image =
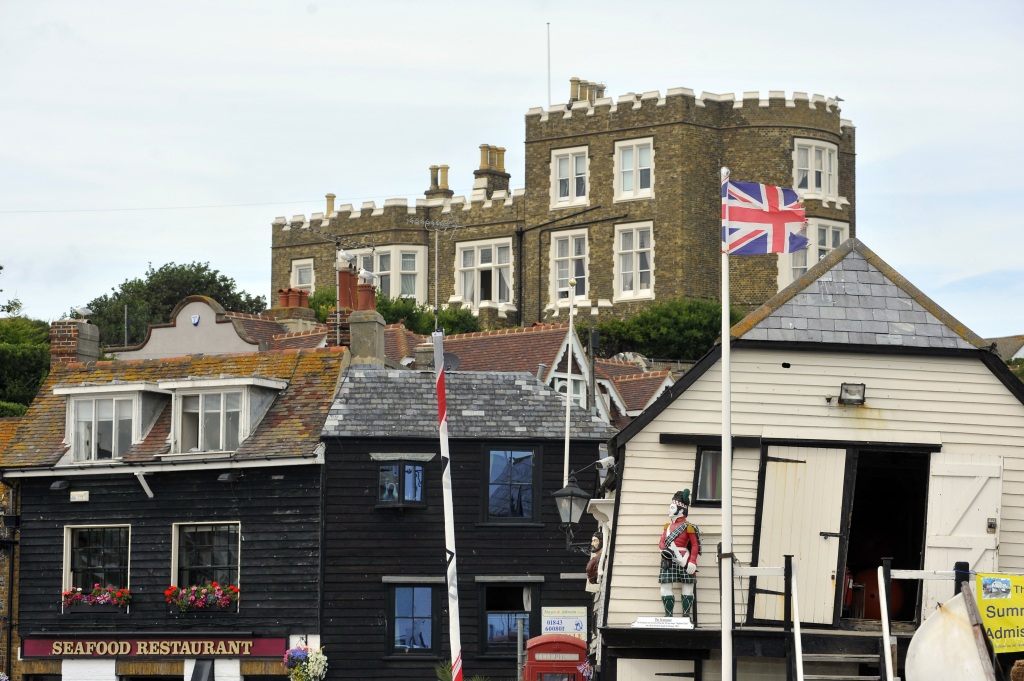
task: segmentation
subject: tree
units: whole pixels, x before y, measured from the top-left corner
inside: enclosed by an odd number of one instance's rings
[[[246,292],[237,290],[235,280],[209,267],[208,263],[195,262],[185,265],[168,263],[155,270],[150,264],[144,277],[127,280],[109,294],[94,299],[86,305],[92,310],[90,318],[100,329],[100,344],[106,347],[125,345],[125,321],[127,308],[127,344],[132,345],[143,341],[149,324],[168,323],[172,311],[181,300],[190,295],[203,295],[211,297],[229,311],[258,314],[266,308],[266,299],[262,296],[253,296]]]
[[[721,332],[721,304],[714,301],[681,298],[654,304],[625,320],[614,319],[597,324],[600,340],[599,356],[608,357],[627,351],[636,352],[650,358],[677,360],[696,360],[706,353],[714,344]],[[730,321],[733,325],[744,316],[740,311],[733,309],[730,313]]]
[[[17,315],[20,311],[22,307],[21,301],[15,298],[7,301],[6,303],[0,302],[0,313],[13,315]],[[0,264],[0,272],[4,267]],[[2,289],[0,289],[0,293],[2,293]]]

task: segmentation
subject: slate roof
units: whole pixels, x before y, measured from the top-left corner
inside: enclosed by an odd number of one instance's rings
[[[565,403],[562,396],[536,379],[532,373],[460,371],[445,372],[449,438],[457,439],[565,439]],[[330,410],[323,433],[327,437],[437,438],[438,434],[437,400],[434,373],[426,371],[376,369],[364,366],[352,366],[344,373],[336,400]],[[615,429],[583,410],[573,407],[570,413],[570,439],[605,441],[616,433]]]
[[[5,467],[48,467],[57,464],[68,448],[64,445],[67,396],[54,394],[54,388],[87,385],[103,386],[118,382],[153,382],[186,378],[255,377],[285,380],[289,384],[277,397],[254,431],[239,447],[232,458],[238,460],[272,457],[311,456],[319,441],[319,435],[332,400],[342,364],[344,348],[326,348],[209,356],[194,356],[148,360],[126,360],[55,365],[21,422],[21,426],[1,459]],[[132,446],[123,457],[123,463],[140,464],[157,460],[157,455],[169,452],[168,436],[171,428],[170,396],[166,396],[153,426],[141,442]]]
[[[801,277],[731,328],[731,338],[761,341],[791,341],[816,343],[960,349],[987,349],[990,345],[940,307],[857,239],[850,238],[812,267]]]

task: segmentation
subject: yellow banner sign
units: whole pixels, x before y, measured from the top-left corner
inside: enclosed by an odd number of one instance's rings
[[[1000,574],[988,574],[978,573],[976,577],[976,598],[984,630],[996,653],[1024,651],[1024,576]]]

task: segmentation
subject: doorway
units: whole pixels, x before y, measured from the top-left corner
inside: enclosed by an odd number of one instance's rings
[[[846,565],[852,580],[852,590],[848,579],[843,601],[843,618],[880,619],[877,572],[883,557],[891,557],[893,569],[922,569],[925,543],[925,525],[930,454],[887,451],[860,451],[855,454],[856,476],[851,510]],[[892,581],[890,608],[893,621],[915,621],[921,589],[917,580]]]

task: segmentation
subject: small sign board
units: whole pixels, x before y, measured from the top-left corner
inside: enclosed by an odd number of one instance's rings
[[[563,634],[573,636],[585,641],[587,640],[587,607],[542,607],[542,634]]]

